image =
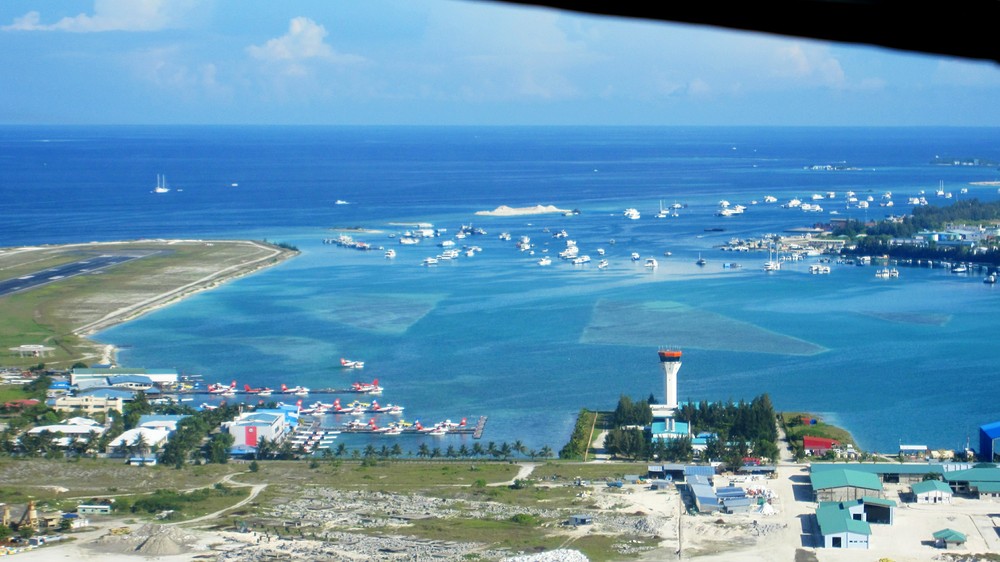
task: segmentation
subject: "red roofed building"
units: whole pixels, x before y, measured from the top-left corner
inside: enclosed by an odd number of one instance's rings
[[[4,403],[4,407],[8,409],[20,409],[30,407],[36,405],[40,403],[40,401],[36,399],[19,399]]]
[[[807,454],[815,456],[822,456],[828,451],[839,445],[840,443],[833,439],[811,436],[803,436],[803,447]]]

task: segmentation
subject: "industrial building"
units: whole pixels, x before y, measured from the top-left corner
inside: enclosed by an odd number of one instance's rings
[[[862,519],[861,506],[855,502],[848,503],[836,502],[820,502],[816,515],[817,522],[823,541],[823,546],[827,548],[846,548],[869,549],[872,532],[869,523]]]
[[[911,486],[911,492],[916,503],[923,504],[951,503],[953,491],[949,485],[939,480],[933,479],[916,483]]]
[[[884,494],[882,483],[875,474],[843,468],[839,470],[830,470],[818,472],[813,472],[810,476],[814,498],[818,502],[841,502],[869,497],[883,498]]]
[[[979,459],[984,462],[993,462],[997,455],[1000,454],[1000,447],[998,447],[998,440],[1000,440],[1000,421],[984,425],[979,427]]]
[[[159,385],[175,385],[180,377],[176,369],[143,369],[116,367],[118,368],[74,368],[70,375],[70,384],[76,386],[89,381],[100,381],[103,385],[108,377],[140,376],[146,378]]]

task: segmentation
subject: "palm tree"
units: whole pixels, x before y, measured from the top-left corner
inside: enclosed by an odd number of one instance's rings
[[[521,440],[517,440],[513,443],[512,448],[514,452],[521,455],[525,455],[527,448]]]
[[[343,443],[339,443],[337,447],[335,452],[335,456],[339,458],[346,454],[347,450],[346,445]]]
[[[421,443],[418,449],[417,454],[418,457],[423,458],[429,456],[430,452],[428,445],[425,443]]]
[[[540,457],[548,459],[548,458],[552,458],[553,451],[547,444],[540,449],[539,454]]]
[[[485,452],[481,444],[477,441],[473,446],[471,452],[473,456],[477,457],[481,457]]]

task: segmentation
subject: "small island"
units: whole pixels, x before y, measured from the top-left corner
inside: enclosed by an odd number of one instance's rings
[[[531,207],[513,207],[502,205],[491,211],[478,211],[474,214],[481,216],[515,216],[545,214],[563,214],[572,213],[573,211],[565,209],[560,209],[552,205],[543,206],[539,204]]]

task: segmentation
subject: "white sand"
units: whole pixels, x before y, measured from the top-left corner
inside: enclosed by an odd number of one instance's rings
[[[552,214],[556,213],[563,214],[568,213],[573,211],[558,208],[553,205],[538,205],[531,207],[520,207],[516,208],[502,205],[491,211],[478,211],[474,214],[482,216],[518,216],[525,215]]]

